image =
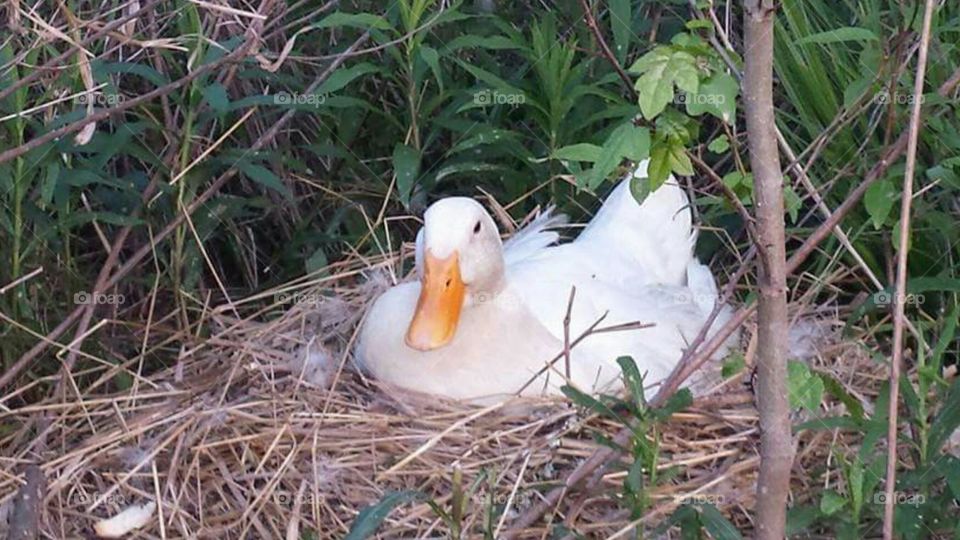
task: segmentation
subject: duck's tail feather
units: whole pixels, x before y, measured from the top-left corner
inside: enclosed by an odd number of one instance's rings
[[[550,229],[566,224],[568,219],[565,214],[555,214],[556,207],[552,204],[503,243],[504,260],[508,266],[535,255],[545,248],[557,242],[560,234]]]
[[[687,279],[687,268],[692,259],[692,251],[697,236],[693,228],[689,199],[673,176],[638,204],[630,189],[631,178],[647,178],[648,160],[639,163],[633,172],[620,182],[584,231],[580,235],[578,242],[589,242],[610,253],[618,253],[629,258],[632,267],[637,268],[637,279],[642,283],[656,283],[683,285]]]
[[[694,302],[703,313],[710,313],[714,308],[715,304],[719,299],[718,289],[714,278],[709,268],[694,257],[689,263],[686,270],[686,278],[687,286],[693,296]]]

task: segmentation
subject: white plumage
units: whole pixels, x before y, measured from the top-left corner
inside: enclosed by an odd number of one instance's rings
[[[632,355],[649,385],[660,381],[670,373],[690,341],[699,333],[717,300],[717,289],[711,272],[691,254],[696,239],[687,196],[672,178],[638,205],[630,191],[628,178],[621,182],[575,241],[553,246],[559,236],[549,228],[561,224],[566,218],[545,212],[502,245],[490,215],[473,199],[455,198],[439,200],[426,212],[424,229],[417,235],[417,273],[423,280],[425,252],[442,259],[456,255],[466,292],[453,337],[429,351],[410,348],[404,338],[418,305],[422,282],[403,283],[381,295],[368,314],[356,353],[361,365],[380,380],[410,389],[457,398],[487,401],[514,394],[564,348],[564,323],[571,287],[577,287],[568,330],[572,342],[603,316],[601,327],[636,321],[654,324],[648,328],[590,335],[571,351],[571,381],[583,391],[610,391],[620,386],[619,356]],[[564,383],[564,360],[558,361],[553,369],[524,390],[523,394],[556,394]],[[646,162],[633,173],[639,177],[646,176]],[[726,309],[714,324],[718,327],[729,316]]]

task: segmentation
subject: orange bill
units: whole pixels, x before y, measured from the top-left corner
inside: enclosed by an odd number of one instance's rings
[[[423,351],[428,351],[444,346],[452,340],[456,331],[465,296],[465,286],[460,275],[458,255],[456,251],[444,259],[437,258],[427,251],[424,258],[424,270],[420,294],[414,315],[406,334],[405,343],[412,348]]]

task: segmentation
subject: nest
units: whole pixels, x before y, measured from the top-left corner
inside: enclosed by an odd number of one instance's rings
[[[758,461],[757,413],[749,386],[750,370],[712,386],[687,409],[660,426],[659,471],[674,471],[669,481],[648,488],[646,513],[636,520],[618,499],[627,472],[616,462],[606,467],[600,485],[591,490],[569,489],[554,508],[530,527],[516,530],[512,523],[600,447],[596,434],[610,437],[623,426],[579,409],[562,399],[524,399],[484,408],[383,388],[354,370],[348,353],[364,308],[389,280],[364,275],[371,261],[356,261],[332,268],[336,275],[298,284],[209,311],[204,326],[207,336],[176,341],[182,348],[175,364],[148,375],[138,373],[142,359],[135,356],[120,364],[96,364],[76,374],[61,394],[0,414],[9,429],[0,442],[0,507],[9,515],[16,494],[23,489],[31,463],[38,464],[46,484],[40,507],[41,534],[51,537],[90,536],[94,524],[133,505],[156,502],[155,512],[134,536],[157,538],[253,537],[270,538],[344,538],[361,510],[393,493],[417,492],[392,509],[376,533],[385,538],[446,537],[456,527],[466,536],[540,538],[562,527],[591,537],[624,536],[635,527],[653,528],[681,504],[710,502],[719,508],[739,527],[748,528]],[[830,345],[813,359],[850,388],[875,388],[883,378],[883,369],[851,346]],[[814,470],[845,444],[842,435],[829,431],[802,435],[796,468]],[[110,382],[123,372],[133,381],[122,391]],[[793,498],[802,500],[807,487],[795,482]],[[388,268],[393,258],[377,264]]]

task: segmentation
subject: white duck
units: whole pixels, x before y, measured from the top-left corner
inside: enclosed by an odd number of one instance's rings
[[[368,314],[358,342],[357,357],[361,366],[381,381],[417,391],[475,401],[491,401],[518,394],[558,394],[561,385],[571,383],[588,392],[616,390],[621,384],[618,356],[633,356],[648,385],[659,382],[671,372],[688,344],[702,328],[718,297],[713,275],[692,254],[695,238],[688,198],[672,177],[639,205],[631,193],[627,177],[614,191],[575,241],[552,247],[559,235],[546,229],[566,219],[547,212],[502,244],[495,222],[479,203],[469,198],[456,197],[439,200],[427,210],[416,243],[416,267],[420,281],[397,284],[378,298]],[[561,359],[529,385],[525,385],[565,348],[564,322],[571,290],[576,287],[567,337],[573,342],[606,313],[602,326],[639,321],[653,325],[645,328],[588,335],[570,351],[570,379],[565,381],[565,359]],[[632,174],[645,178],[647,162],[642,162]],[[728,317],[724,313],[715,324],[715,329]]]

